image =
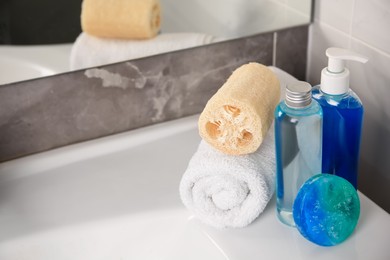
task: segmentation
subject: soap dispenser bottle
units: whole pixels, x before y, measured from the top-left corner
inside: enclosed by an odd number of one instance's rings
[[[366,57],[350,50],[338,48],[329,48],[325,51],[328,58],[328,67],[324,68],[321,73],[321,81],[320,85],[314,87],[312,91],[313,98],[321,105],[323,112],[323,140],[322,163],[322,172],[336,175],[347,179],[357,190],[358,164],[363,116],[363,106],[359,98],[349,87],[349,82],[350,72],[345,66],[345,60],[357,61],[364,63],[368,61]]]
[[[306,82],[300,81],[287,86],[285,100],[278,105],[275,110],[275,137],[277,186],[276,184],[277,202],[277,216],[281,222],[290,226],[295,226],[292,209],[295,198],[300,188],[305,181],[314,175],[321,173],[322,129],[322,110],[320,105],[314,100],[312,100],[312,88],[310,84]]]

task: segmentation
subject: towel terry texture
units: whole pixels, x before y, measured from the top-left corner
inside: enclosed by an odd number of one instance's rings
[[[217,228],[236,228],[246,226],[256,219],[265,208],[272,196],[274,191],[275,181],[275,164],[274,135],[273,131],[270,131],[257,151],[253,153],[245,155],[227,155],[215,149],[206,142],[202,140],[196,152],[191,159],[180,183],[180,192],[181,198],[184,204],[198,219],[207,224]]]
[[[134,59],[145,57],[162,53],[208,44],[220,40],[208,35],[196,33],[174,33],[158,34],[155,38],[144,40],[126,40],[103,38],[93,36],[86,33],[81,33],[72,47],[70,59],[70,69],[74,70],[98,66]]]

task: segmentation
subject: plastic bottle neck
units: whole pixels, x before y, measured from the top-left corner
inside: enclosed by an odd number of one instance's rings
[[[348,89],[348,91],[344,93],[340,94],[329,94],[321,90],[323,89],[319,88],[319,90],[322,95],[327,95],[325,96],[340,98],[340,99],[344,97],[349,95],[351,89]]]

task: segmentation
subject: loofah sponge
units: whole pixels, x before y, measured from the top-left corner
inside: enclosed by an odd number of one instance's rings
[[[198,124],[200,135],[204,140],[218,150],[226,154],[236,155],[252,153],[256,151],[265,137],[272,123],[274,110],[280,99],[280,84],[275,74],[267,67],[258,63],[250,63],[242,66],[235,70],[226,82],[208,102],[200,116]]]
[[[87,33],[98,37],[102,37],[122,39],[144,39],[154,37],[158,33],[161,24],[160,17],[160,0],[83,0],[81,16],[81,22],[82,30]]]

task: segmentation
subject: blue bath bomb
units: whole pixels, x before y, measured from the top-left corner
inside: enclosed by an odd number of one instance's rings
[[[349,237],[356,227],[360,213],[360,202],[355,188],[346,180],[338,176],[327,174],[320,174],[310,178],[303,184],[298,193],[294,202],[293,209],[293,217],[298,230],[307,239],[321,246],[331,246],[339,244]]]

